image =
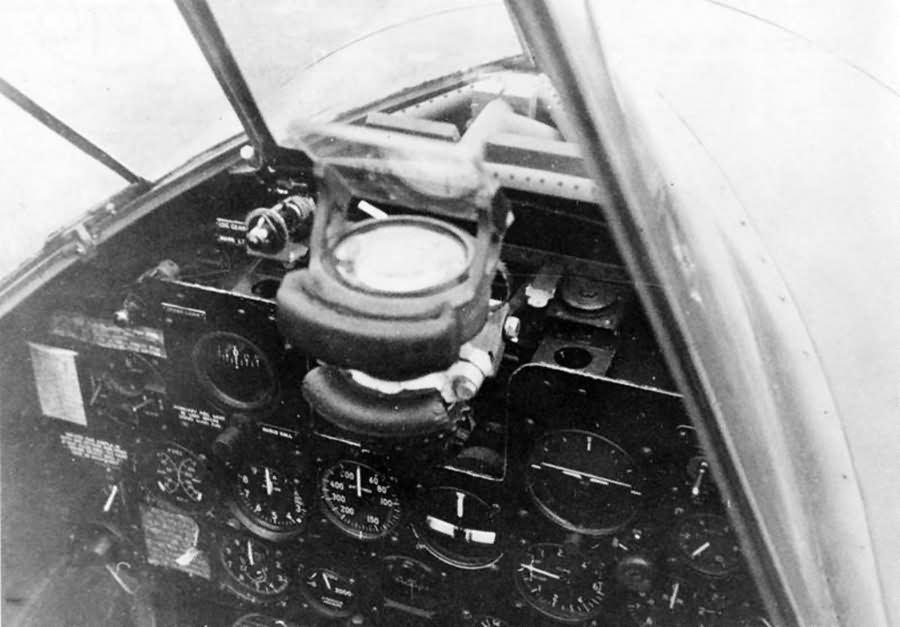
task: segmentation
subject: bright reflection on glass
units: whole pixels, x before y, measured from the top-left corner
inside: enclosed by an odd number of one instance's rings
[[[463,236],[429,221],[417,221],[406,219],[400,223],[370,221],[343,237],[334,248],[333,256],[338,274],[351,285],[366,290],[398,294],[410,294],[440,287],[456,279],[465,273],[471,261],[470,247]]]

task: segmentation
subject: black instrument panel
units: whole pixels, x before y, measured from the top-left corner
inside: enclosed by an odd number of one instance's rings
[[[209,279],[153,278],[134,288],[144,306],[140,332],[116,327],[101,312],[71,305],[53,312],[50,332],[39,341],[77,352],[88,424],[66,426],[60,437],[66,453],[87,464],[107,463],[73,449],[72,438],[123,448],[126,459],[109,468],[128,498],[126,506],[108,509],[133,547],[134,559],[155,573],[182,625],[203,613],[210,624],[272,625],[613,625],[620,626],[765,624],[764,614],[730,523],[678,394],[673,389],[644,319],[626,285],[586,258],[569,271],[616,295],[614,312],[583,311],[558,297],[545,306],[532,306],[523,295],[539,274],[559,265],[551,254],[513,245],[507,250],[513,309],[522,326],[515,341],[508,342],[500,371],[461,412],[468,417],[464,431],[443,439],[385,443],[362,439],[317,417],[302,397],[301,382],[316,358],[296,352],[278,332],[273,291],[256,286],[277,281],[283,269],[222,249],[229,262]],[[188,268],[197,247],[185,245],[177,262]],[[131,334],[129,343],[108,339]]]

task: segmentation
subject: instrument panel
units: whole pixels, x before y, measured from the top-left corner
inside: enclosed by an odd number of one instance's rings
[[[342,430],[315,413],[302,396],[301,381],[317,360],[290,347],[278,330],[273,295],[283,268],[220,246],[214,258],[228,260],[194,278],[155,273],[128,292],[142,303],[140,323],[124,328],[94,309],[67,303],[52,312],[47,334],[34,341],[76,352],[86,424],[57,424],[62,449],[77,463],[104,465],[117,492],[103,514],[129,539],[133,560],[154,572],[184,626],[202,609],[209,624],[258,625],[456,625],[476,627],[573,624],[616,627],[768,625],[741,550],[694,433],[631,290],[615,272],[583,255],[577,266],[565,267],[551,252],[512,245],[504,249],[511,312],[520,328],[507,343],[500,369],[475,398],[454,407],[459,427],[445,437],[382,442]],[[126,456],[113,465],[71,444],[78,437],[123,448]],[[201,235],[172,252],[174,263],[191,268],[203,243]],[[549,276],[568,289],[542,303],[529,297]],[[597,302],[614,303],[598,312]]]

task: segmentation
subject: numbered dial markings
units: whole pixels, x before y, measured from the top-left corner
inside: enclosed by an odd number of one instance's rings
[[[740,568],[742,562],[741,551],[738,541],[727,519],[721,516],[710,514],[698,514],[686,518],[679,524],[676,534],[676,545],[682,560],[697,572],[713,577],[722,577]]]
[[[382,537],[394,529],[400,521],[400,504],[395,480],[362,463],[345,460],[332,465],[323,473],[321,481],[321,497],[325,514],[339,529],[352,536],[362,540],[372,540]]]
[[[301,573],[301,591],[308,602],[315,608],[329,617],[341,617],[348,616],[353,612],[358,594],[357,579],[346,576],[331,569],[315,567],[307,569]]]
[[[247,464],[237,476],[235,491],[236,513],[243,523],[253,531],[269,539],[281,539],[281,537],[294,535],[302,530],[306,522],[308,509],[302,494],[302,482],[300,478],[265,465]]]
[[[149,473],[149,487],[151,491],[180,506],[192,510],[202,510],[212,505],[210,495],[213,491],[210,473],[203,458],[175,444],[163,444],[152,452],[147,462],[150,466]]]
[[[518,591],[530,606],[549,617],[563,622],[578,622],[598,615],[602,610],[606,591],[603,576],[606,564],[559,544],[543,543],[529,546],[515,564],[515,580]]]
[[[284,563],[282,550],[254,538],[235,536],[223,542],[220,551],[221,562],[226,572],[237,586],[237,592],[266,597],[278,596],[285,591],[289,584],[288,571]]]
[[[633,516],[642,494],[634,462],[628,454],[614,443],[591,432],[576,430],[561,430],[548,433],[537,441],[528,463],[528,489],[541,511],[557,524],[574,531],[590,535],[605,534],[626,524]]]
[[[424,513],[416,523],[416,531],[428,551],[446,563],[462,568],[483,568],[495,563],[503,554],[499,548],[498,517],[498,510],[471,492],[450,487],[438,487],[430,489],[425,498]]]

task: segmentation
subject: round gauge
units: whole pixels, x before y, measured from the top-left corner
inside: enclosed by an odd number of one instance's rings
[[[234,492],[233,512],[246,527],[258,535],[270,540],[282,540],[299,534],[304,527],[307,516],[307,505],[301,493],[302,483],[299,477],[293,476],[266,465],[254,464],[246,464],[238,474]]]
[[[294,622],[292,622],[257,613],[251,613],[243,616],[236,621],[232,627],[302,627]]]
[[[619,528],[632,518],[642,494],[636,483],[638,473],[630,456],[613,442],[591,432],[576,430],[561,430],[547,433],[537,441],[528,462],[527,477],[528,490],[543,513],[556,523],[567,529],[588,535],[601,535]]]
[[[334,618],[349,616],[354,610],[359,591],[356,579],[342,574],[330,568],[313,567],[302,571],[300,577],[300,588],[304,597],[314,608],[328,617]]]
[[[690,592],[688,586],[683,580],[670,579],[662,582],[649,592],[637,594],[627,602],[627,611],[634,627],[652,627],[668,625],[692,624],[689,618],[693,611]]]
[[[741,564],[741,550],[736,537],[727,519],[721,516],[710,514],[696,514],[683,519],[676,530],[676,543],[679,554],[686,564],[699,573],[713,577],[721,577],[738,569]]]
[[[529,546],[515,565],[515,581],[518,591],[528,604],[546,616],[562,622],[579,622],[601,614],[605,593],[603,575],[605,564],[560,544],[541,543]]]
[[[439,573],[429,566],[418,560],[404,556],[386,556],[383,561],[384,572],[383,587],[383,593],[386,600],[406,608],[412,608],[428,611],[432,610],[439,604],[439,587],[441,579]]]
[[[282,551],[257,539],[249,537],[233,536],[225,541],[220,549],[221,562],[226,572],[236,586],[235,591],[240,595],[248,594],[266,597],[274,597],[284,592],[289,584],[288,572],[283,560]]]
[[[473,623],[475,627],[510,627],[509,623],[501,619],[490,616],[479,616],[474,619]]]
[[[364,464],[348,460],[342,460],[327,468],[321,478],[321,498],[325,514],[337,527],[346,533],[361,540],[372,540],[382,537],[394,529],[400,523],[400,503],[394,479]]]
[[[211,477],[205,458],[173,443],[164,443],[153,450],[144,463],[147,467],[146,473],[149,477],[149,487],[152,492],[181,507],[194,511],[199,511],[211,507],[214,493]]]
[[[274,369],[269,359],[261,349],[248,339],[238,334],[227,332],[214,332],[205,335],[198,340],[194,347],[192,354],[194,369],[200,383],[213,400],[235,409],[246,410],[254,410],[263,408],[270,404],[277,394],[277,381]]]
[[[471,492],[451,487],[439,487],[430,489],[425,498],[424,513],[413,527],[426,549],[437,558],[451,565],[461,568],[473,569],[487,567],[497,562],[503,554],[499,546],[498,521],[498,510]]]

